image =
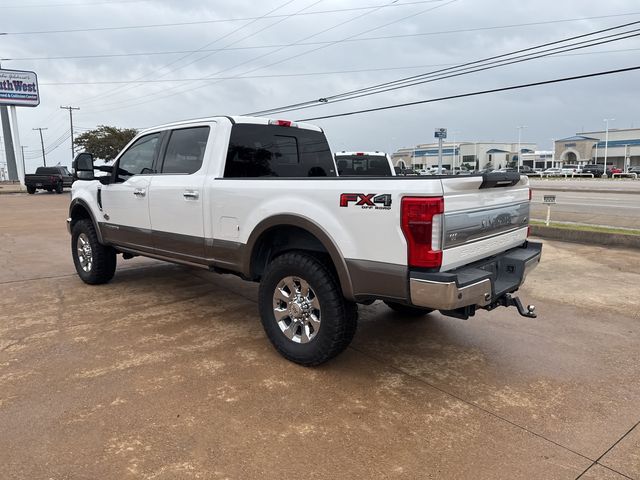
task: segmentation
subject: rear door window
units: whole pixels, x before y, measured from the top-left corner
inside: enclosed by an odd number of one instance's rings
[[[311,130],[272,125],[236,124],[232,128],[224,174],[225,178],[232,178],[281,177],[286,178],[299,177],[336,176],[332,155],[325,137],[322,132]]]
[[[207,126],[181,129],[172,131],[167,146],[161,170],[162,174],[193,174],[201,168],[209,134],[210,128]]]

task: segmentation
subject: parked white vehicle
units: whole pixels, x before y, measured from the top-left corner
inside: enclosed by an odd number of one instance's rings
[[[358,304],[381,300],[403,315],[423,315],[437,309],[446,315],[468,318],[479,308],[490,310],[499,306],[516,306],[522,315],[534,317],[533,306],[526,310],[513,294],[520,286],[529,270],[540,262],[541,244],[527,241],[530,194],[527,177],[509,173],[456,177],[395,177],[368,179],[337,176],[335,164],[322,129],[309,124],[249,117],[216,117],[164,125],[142,132],[124,148],[111,167],[96,167],[109,175],[95,178],[92,155],[82,152],[73,163],[78,180],[73,185],[68,222],[73,260],[80,279],[89,284],[107,283],[115,274],[117,253],[127,259],[139,255],[238,275],[245,279],[260,282],[259,309],[264,329],[276,349],[286,358],[304,365],[317,365],[340,353],[350,342],[356,330]]]
[[[564,174],[560,168],[554,168],[556,167],[552,168],[548,168],[541,173],[541,175],[546,176],[560,176]]]
[[[390,157],[384,152],[374,151],[376,152],[353,152],[341,151],[334,154],[339,177],[340,176],[395,176],[396,174]]]
[[[561,173],[564,174],[569,175],[578,174],[582,173],[582,169],[581,166],[575,165],[563,165],[561,168]]]

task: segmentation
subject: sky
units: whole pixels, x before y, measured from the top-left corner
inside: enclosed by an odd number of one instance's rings
[[[581,0],[517,2],[498,0],[238,0],[1,0],[0,11],[0,53],[2,68],[37,72],[42,103],[36,108],[18,108],[21,144],[25,145],[27,173],[42,164],[37,127],[43,127],[48,164],[70,165],[69,114],[59,106],[80,107],[74,114],[75,135],[100,125],[141,128],[189,118],[242,114],[324,97],[631,22],[640,21],[640,4],[633,0]],[[399,148],[433,141],[435,127],[445,127],[456,141],[517,141],[518,126],[522,126],[522,142],[536,142],[539,149],[551,149],[552,140],[584,131],[604,130],[603,118],[613,118],[611,128],[640,127],[640,71],[318,121],[334,150],[379,150],[392,152]],[[272,116],[276,118],[298,119],[375,107],[640,65],[640,36],[576,51],[337,103]]]

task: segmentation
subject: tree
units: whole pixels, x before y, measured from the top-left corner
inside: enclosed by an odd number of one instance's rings
[[[93,154],[95,158],[106,162],[114,159],[122,149],[137,133],[137,129],[127,128],[122,129],[115,127],[103,125],[99,125],[97,128],[83,133],[74,140],[75,146],[84,151]]]

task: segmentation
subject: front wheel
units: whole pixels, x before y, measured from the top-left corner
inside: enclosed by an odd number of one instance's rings
[[[27,186],[27,190],[28,194],[35,194],[36,190],[37,189],[33,186]]]
[[[314,366],[324,363],[341,353],[350,343],[355,333],[357,322],[357,305],[344,298],[339,284],[331,270],[321,261],[315,257],[304,253],[290,252],[277,257],[269,263],[260,284],[259,295],[259,307],[263,326],[268,337],[279,353],[289,360],[305,366]]]
[[[100,244],[93,223],[89,219],[84,219],[76,222],[72,230],[71,246],[73,259],[76,270],[81,279],[88,284],[101,284],[109,282],[114,276],[116,268],[116,253],[113,248]]]
[[[415,317],[423,316],[432,312],[433,312],[433,309],[424,308],[412,306],[394,302],[388,301],[383,302],[391,309],[398,313],[402,314],[406,316]]]

